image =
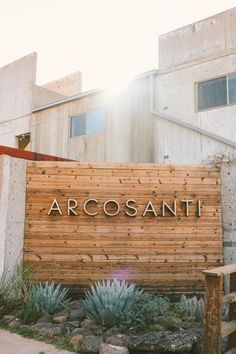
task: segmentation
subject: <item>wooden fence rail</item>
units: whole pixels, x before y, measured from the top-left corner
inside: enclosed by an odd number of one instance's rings
[[[234,264],[203,271],[205,278],[205,315],[203,341],[203,354],[221,354],[221,342],[222,338],[228,336],[229,338],[229,350],[224,354],[236,354],[236,264]],[[230,294],[224,295],[222,291],[223,287],[223,277],[226,275],[230,275]],[[229,322],[221,321],[221,316],[222,306],[227,304],[229,305]]]

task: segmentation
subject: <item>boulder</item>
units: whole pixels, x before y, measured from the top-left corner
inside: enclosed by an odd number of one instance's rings
[[[77,309],[72,310],[70,313],[69,317],[71,321],[73,321],[81,318],[82,314],[81,316],[81,309],[77,308]]]
[[[79,346],[83,340],[84,338],[84,336],[80,335],[75,335],[71,338],[70,343],[73,347],[75,351],[78,351]]]
[[[9,327],[11,328],[18,327],[22,324],[22,320],[20,318],[16,318],[9,323],[8,324]]]
[[[6,324],[8,324],[14,320],[14,318],[15,320],[17,316],[15,315],[4,315],[2,318],[2,322]]]
[[[88,354],[99,353],[100,346],[103,344],[103,337],[95,336],[87,336],[83,338],[77,347],[77,351],[82,354]]]
[[[124,347],[109,345],[111,344],[105,344],[105,343],[100,346],[99,354],[129,354],[128,348]]]
[[[61,315],[57,315],[53,317],[52,322],[55,324],[65,324],[67,321],[67,316]]]
[[[126,347],[130,350],[148,353],[148,352],[169,353],[190,352],[194,344],[198,342],[201,336],[195,331],[189,330],[183,330],[177,332],[165,331],[151,332],[140,336],[134,335],[129,336],[122,334],[112,336],[105,339],[105,343],[110,344],[117,346]]]
[[[37,321],[37,323],[51,323],[52,319],[52,317],[46,310],[42,310],[40,316],[40,317]]]
[[[103,335],[106,330],[106,328],[98,325],[91,324],[90,326],[85,327],[75,328],[72,333],[75,334],[80,334],[86,336],[90,336],[92,335],[99,336]]]
[[[87,328],[96,324],[94,320],[88,319],[87,318],[85,319],[81,322],[81,327],[83,328]]]
[[[38,334],[43,336],[47,336],[52,337],[56,335],[59,335],[67,333],[67,329],[65,326],[61,325],[57,325],[49,323],[36,323],[35,325],[31,326],[30,325],[30,329],[34,331]]]

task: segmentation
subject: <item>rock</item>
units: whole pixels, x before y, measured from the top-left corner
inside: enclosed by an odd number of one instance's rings
[[[107,337],[106,336],[105,343],[110,344],[114,346],[129,347],[131,346],[132,338],[132,336],[130,336],[123,334],[115,334],[115,335]]]
[[[52,337],[56,335],[58,335],[65,334],[67,331],[66,327],[62,325],[56,325],[49,323],[38,323],[30,327],[30,329],[38,333],[39,335]]]
[[[122,331],[121,330],[120,328],[112,327],[113,328],[109,328],[105,333],[105,334],[107,337],[110,336],[118,334]]]
[[[103,335],[106,330],[106,328],[101,326],[96,325],[92,325],[88,327],[77,328],[72,331],[72,334],[80,334],[85,336],[89,336],[93,335],[98,336]]]
[[[6,324],[7,324],[14,320],[15,318],[16,320],[16,316],[14,315],[4,315],[2,318],[2,322]]]
[[[183,330],[178,332],[165,331],[153,332],[138,336],[132,335],[128,336],[123,334],[116,335],[106,338],[105,342],[112,345],[126,347],[130,350],[135,351],[146,352],[144,353],[152,352],[169,353],[184,352],[188,352],[192,349],[194,344],[199,340],[200,336],[195,331],[187,330]]]
[[[103,337],[91,336],[86,336],[79,344],[77,347],[77,351],[82,354],[86,354],[99,353],[100,346],[103,344]]]
[[[60,315],[62,316],[57,315],[53,317],[52,322],[55,324],[65,324],[67,321],[67,316]]]
[[[14,320],[9,323],[8,324],[9,327],[12,328],[20,326],[22,324],[22,320],[19,318],[15,318]]]
[[[69,311],[66,309],[64,309],[60,311],[55,313],[54,316],[64,316],[69,317]]]
[[[70,343],[73,347],[75,351],[78,351],[78,348],[81,342],[83,341],[84,337],[85,336],[79,335],[74,335],[71,339]]]
[[[114,346],[109,344],[105,344],[105,343],[100,346],[99,354],[129,354],[128,348],[124,347]]]
[[[81,309],[77,309],[79,308],[75,309],[71,311],[69,316],[70,320],[74,321],[75,320],[82,318]]]
[[[80,326],[80,322],[78,321],[68,321],[67,324],[72,330],[76,328],[79,328]]]
[[[84,306],[83,301],[82,299],[78,299],[73,301],[72,301],[66,306],[71,310],[75,310],[83,307]]]
[[[40,316],[40,317],[37,321],[36,323],[51,323],[52,319],[52,317],[46,310],[42,310]]]
[[[91,327],[89,326],[96,325],[95,321],[90,319],[84,319],[81,323],[81,327],[84,328]]]

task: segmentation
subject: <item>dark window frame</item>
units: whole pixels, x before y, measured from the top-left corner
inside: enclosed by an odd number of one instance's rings
[[[230,91],[229,84],[229,80],[231,79],[236,81],[236,73],[234,72],[235,73],[231,73],[219,76],[196,82],[195,89],[196,98],[197,98],[195,102],[196,102],[196,111],[199,112],[205,111],[213,109],[225,107],[236,104],[236,98],[235,101],[230,101],[230,94],[229,89]],[[224,78],[226,79],[226,102],[222,104],[206,107],[200,108],[199,105],[199,85],[202,84],[210,82],[219,79],[221,79]],[[232,93],[231,96],[233,96]]]
[[[97,135],[105,134],[103,133],[106,131],[107,121],[107,112],[106,108],[100,108],[100,109],[89,111],[75,115],[74,115],[70,117],[69,136],[70,139],[77,139],[81,137]],[[104,118],[104,125],[102,130],[95,133],[87,133],[87,129],[89,129],[90,125],[89,118],[91,119],[90,115],[95,114],[100,112],[104,112],[105,117]],[[85,133],[83,134],[77,135],[73,135],[72,137],[72,123],[73,119],[77,119],[85,118]]]

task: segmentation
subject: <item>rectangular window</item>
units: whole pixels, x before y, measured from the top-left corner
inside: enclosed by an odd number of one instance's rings
[[[106,110],[102,109],[103,110],[99,110],[87,113],[72,117],[71,119],[70,136],[71,138],[76,137],[78,137],[84,135],[91,135],[100,134],[104,132],[106,128]]]
[[[232,75],[228,77],[228,83],[229,99],[229,104],[235,104],[236,102],[236,75]]]
[[[199,110],[225,105],[227,104],[227,98],[226,81],[226,77],[223,77],[215,79],[199,83],[198,86],[198,108]]]
[[[198,110],[202,110],[210,108],[218,107],[236,103],[236,74],[228,75],[198,83]]]

